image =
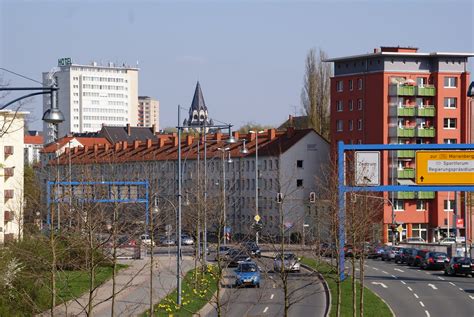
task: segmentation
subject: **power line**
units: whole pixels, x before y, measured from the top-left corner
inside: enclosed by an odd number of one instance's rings
[[[0,67],[0,70],[2,70],[18,76],[23,78],[40,84],[43,85],[43,83],[36,80],[20,74],[10,70]]]

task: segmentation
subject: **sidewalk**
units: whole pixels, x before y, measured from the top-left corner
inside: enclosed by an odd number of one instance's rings
[[[141,260],[125,261],[121,261],[121,263],[130,265],[128,268],[118,272],[116,279],[116,292],[114,314],[116,316],[136,316],[146,311],[149,307],[149,299],[150,269],[149,265],[150,257]],[[154,256],[153,295],[154,303],[165,297],[169,292],[176,288],[176,258],[165,255]],[[110,280],[97,289],[93,302],[93,316],[102,317],[110,317],[111,313],[112,303],[111,299],[105,300],[112,295],[112,281]],[[55,316],[86,316],[84,309],[88,301],[88,293],[80,298],[61,305],[55,308]],[[183,274],[193,268],[194,262],[193,258],[189,256],[183,256],[182,269]],[[38,316],[50,316],[49,311],[43,313]]]

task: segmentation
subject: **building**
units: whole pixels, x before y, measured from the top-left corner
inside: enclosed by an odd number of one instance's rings
[[[17,112],[9,110],[0,110],[0,127],[7,127],[5,131],[1,131],[0,138],[0,168],[2,172],[2,177],[0,177],[0,192],[2,193],[0,197],[0,244],[17,238],[22,235],[24,198],[24,122],[27,112]]]
[[[159,101],[147,96],[138,96],[138,127],[150,127],[154,126],[156,130],[159,130]]]
[[[447,53],[443,52],[421,53],[417,48],[405,47],[381,47],[372,53],[335,58],[326,61],[334,63],[334,75],[331,79],[331,140],[334,147],[339,140],[347,144],[384,144],[467,143],[469,118],[467,110],[468,102],[466,94],[470,82],[467,68],[468,58],[474,56],[474,53]],[[397,238],[401,240],[407,237],[421,237],[427,241],[438,241],[450,231],[451,235],[456,231],[456,217],[466,219],[460,196],[444,192],[400,192],[384,195],[387,202],[383,211],[383,242],[392,241],[392,232],[389,227],[392,222],[392,213],[395,222],[403,227],[401,234],[397,234]],[[397,151],[389,154],[386,150],[382,155],[382,184],[415,184],[415,151]],[[458,229],[458,235],[465,236],[465,225]],[[472,223],[472,219],[463,223]]]
[[[58,72],[43,73],[43,83],[47,86],[51,85],[51,77],[56,82],[59,89],[57,99],[59,108],[66,120],[59,125],[58,138],[71,133],[77,133],[94,132],[100,130],[103,124],[123,126],[128,123],[134,126],[138,126],[138,68],[129,67],[124,64],[119,67],[109,62],[105,67],[94,62],[89,65],[84,65],[72,63],[70,58],[63,58],[58,61]],[[53,141],[52,125],[45,123],[43,127],[45,142],[49,143]],[[43,100],[43,110],[45,111],[50,108],[50,96],[45,96]]]
[[[188,127],[192,129],[198,130],[202,130],[204,126],[209,126],[214,124],[212,119],[209,118],[208,109],[205,103],[203,95],[199,81],[198,81],[196,85],[195,91],[191,105],[189,110],[189,114],[188,118],[183,121],[183,126]],[[208,131],[208,129],[205,130]]]
[[[149,181],[151,192],[175,200],[177,193],[177,154],[179,141],[182,148],[183,191],[186,202],[202,192],[203,180],[207,179],[209,213],[214,212],[225,183],[227,224],[230,228],[233,237],[255,234],[252,228],[254,223],[256,190],[255,185],[256,167],[259,171],[258,202],[264,236],[279,236],[282,220],[287,230],[284,235],[294,232],[311,234],[311,228],[304,229],[304,224],[313,223],[311,219],[318,210],[310,209],[309,200],[310,192],[317,191],[317,176],[322,175],[328,161],[329,144],[312,129],[297,130],[289,128],[285,131],[267,130],[258,135],[258,166],[255,161],[256,135],[251,133],[242,135],[234,131],[233,135],[238,143],[228,143],[229,135],[218,133],[206,135],[206,161],[204,157],[204,136],[198,137],[187,135],[180,141],[176,135],[143,142],[137,140],[132,143],[125,141],[110,145],[87,146],[66,151],[59,159],[59,174],[68,173],[69,164],[72,163],[72,180],[77,181]],[[184,213],[195,213],[197,209],[184,206]],[[280,205],[276,200],[278,192],[282,194],[283,199]],[[175,217],[171,216],[166,218],[174,228]],[[56,170],[56,160],[51,160],[49,167]],[[208,174],[203,175],[205,160]],[[223,154],[220,149],[228,148],[228,153]],[[244,155],[243,148],[248,150]]]
[[[44,143],[42,134],[41,136],[38,131],[29,131],[24,137],[24,159],[25,165],[29,165],[31,166],[36,164],[40,162],[40,152],[43,148],[43,143]]]

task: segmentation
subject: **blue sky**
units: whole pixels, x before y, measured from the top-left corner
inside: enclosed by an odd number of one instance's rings
[[[263,124],[278,125],[291,114],[301,112],[300,95],[303,80],[305,55],[311,47],[322,47],[331,57],[365,53],[383,45],[406,45],[419,47],[422,52],[439,51],[473,52],[474,7],[472,1],[387,1],[381,0],[363,1],[119,1],[41,1],[0,0],[0,66],[39,80],[43,71],[48,71],[57,64],[57,58],[71,57],[75,63],[106,62],[110,61],[135,65],[139,61],[139,94],[151,96],[161,100],[161,127],[175,126],[177,122],[177,104],[189,108],[197,79],[201,84],[205,100],[212,118],[239,126],[251,121]],[[32,128],[41,129],[41,99],[37,98],[29,107],[33,112]],[[12,86],[35,84],[7,74],[3,74]],[[471,58],[471,72],[474,63]]]

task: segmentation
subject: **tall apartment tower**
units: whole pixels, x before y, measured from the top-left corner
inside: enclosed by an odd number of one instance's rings
[[[334,63],[334,75],[331,79],[331,139],[333,146],[339,141],[351,144],[392,144],[467,143],[469,134],[468,99],[466,95],[470,81],[467,69],[468,58],[474,56],[474,53],[447,53],[443,52],[421,53],[417,48],[405,47],[381,47],[371,53],[330,59],[326,61]],[[400,240],[410,237],[421,237],[427,241],[437,241],[449,235],[465,236],[466,224],[472,224],[472,220],[466,219],[464,204],[459,193],[436,192],[398,192],[396,193],[384,193],[384,197],[392,203],[386,203],[383,212],[383,242],[392,241],[392,234]],[[415,151],[383,151],[382,156],[382,184],[415,184]],[[392,220],[403,227],[401,234],[393,233],[391,229]],[[456,218],[464,218],[464,225],[456,229]],[[472,237],[472,225],[468,231]]]
[[[103,124],[123,126],[128,123],[133,126],[138,126],[138,69],[123,65],[119,67],[110,62],[105,67],[94,62],[90,65],[73,64],[70,58],[63,58],[58,60],[58,70],[55,72],[43,73],[43,81],[44,85],[50,85],[52,76],[59,88],[58,97],[58,106],[65,118],[64,122],[59,125],[58,136],[61,137],[69,133],[76,133],[95,132],[101,129]],[[45,123],[43,127],[45,143],[52,142],[53,135],[51,126]],[[45,111],[50,108],[50,99],[48,95],[43,98],[43,110]]]
[[[159,131],[159,101],[147,96],[138,96],[138,125],[136,126],[143,127],[150,127],[155,126],[156,131]]]

